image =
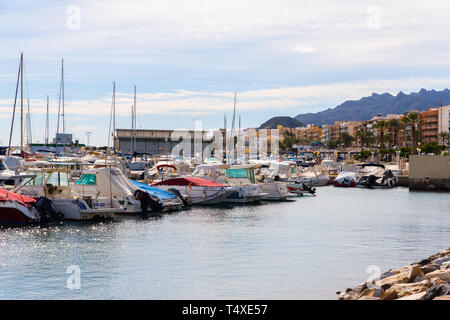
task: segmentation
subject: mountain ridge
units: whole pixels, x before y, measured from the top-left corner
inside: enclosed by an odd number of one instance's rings
[[[440,92],[433,89],[429,90],[423,88],[418,92],[413,92],[409,94],[400,91],[395,95],[386,92],[381,94],[373,93],[369,96],[363,97],[358,100],[348,100],[341,104],[333,108],[329,108],[323,111],[312,113],[298,114],[295,119],[305,124],[323,125],[324,124],[334,124],[335,121],[355,121],[368,120],[380,113],[384,115],[391,113],[401,114],[414,110],[424,111],[430,107],[437,107],[441,105],[441,98],[443,106],[450,104],[450,90],[446,88]]]

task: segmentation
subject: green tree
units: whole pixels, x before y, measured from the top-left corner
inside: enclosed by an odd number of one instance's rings
[[[351,146],[353,141],[355,141],[355,137],[345,132],[344,132],[340,135],[340,139],[339,139],[344,146],[345,147],[349,147]]]
[[[392,142],[394,146],[397,146],[398,142],[398,136],[400,129],[401,131],[402,124],[399,120],[395,119],[392,119],[388,121],[388,129],[390,132],[392,138]]]
[[[373,128],[378,130],[379,136],[378,134],[378,138],[381,148],[384,148],[385,144],[385,135],[388,128],[388,125],[386,121],[380,120],[373,125]]]
[[[450,136],[449,132],[441,132],[440,134],[439,132],[439,136],[441,143],[442,141],[442,146],[445,147],[449,144],[450,138]]]
[[[418,132],[418,123],[419,125],[421,121],[419,118],[419,114],[416,112],[412,112],[406,115],[401,119],[404,124],[408,126],[411,126],[411,130],[412,148],[412,154],[417,154],[418,135],[417,130]]]

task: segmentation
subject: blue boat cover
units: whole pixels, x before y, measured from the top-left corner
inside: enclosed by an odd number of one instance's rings
[[[176,198],[177,197],[173,194],[169,192],[140,182],[133,180],[129,180],[138,188],[149,193],[150,194],[157,197],[158,198],[163,200]]]

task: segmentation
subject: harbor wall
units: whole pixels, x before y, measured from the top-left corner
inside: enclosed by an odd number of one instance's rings
[[[409,161],[409,189],[414,190],[441,190],[450,191],[450,156],[436,155],[411,155]]]

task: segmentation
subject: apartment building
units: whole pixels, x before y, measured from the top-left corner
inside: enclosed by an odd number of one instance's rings
[[[433,142],[438,143],[439,141],[439,114],[440,108],[430,108],[425,111],[419,113],[419,118],[421,121],[419,124],[419,133],[421,138],[421,142],[424,144]]]

